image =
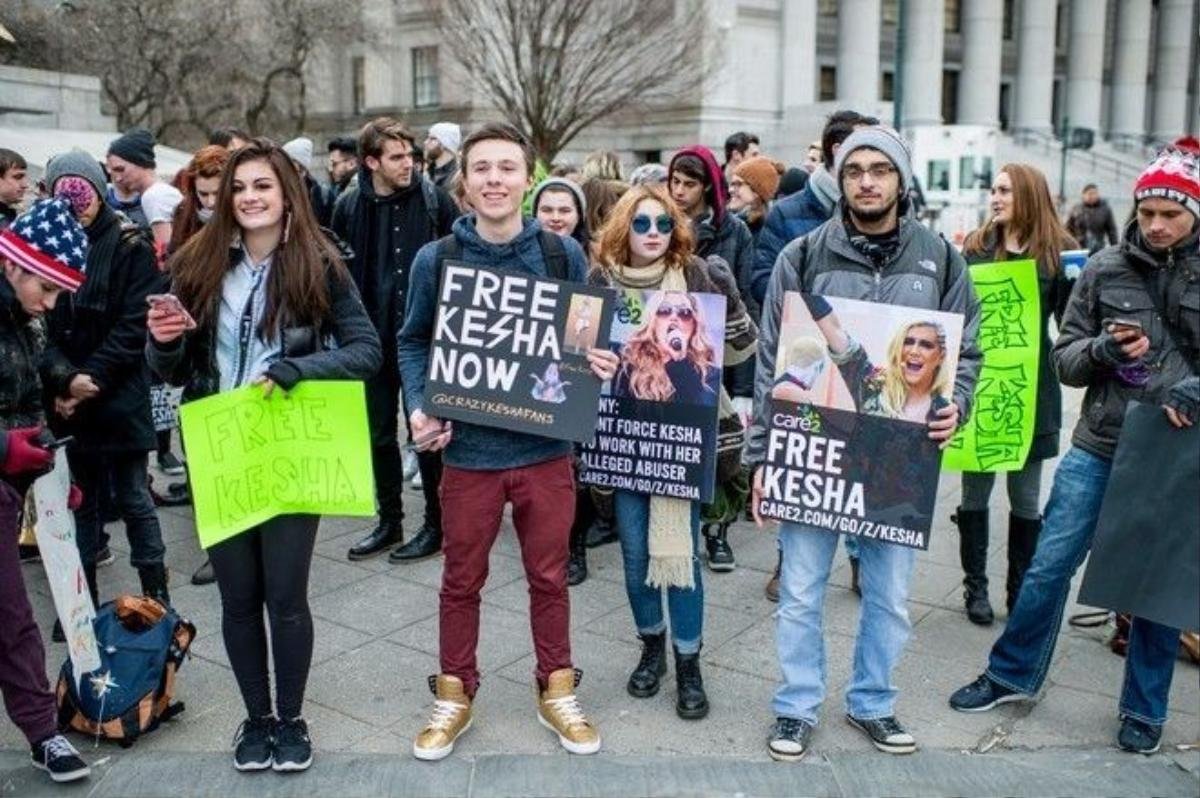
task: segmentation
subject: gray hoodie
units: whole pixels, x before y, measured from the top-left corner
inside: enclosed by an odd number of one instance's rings
[[[964,314],[964,323],[953,400],[960,409],[959,425],[966,422],[983,357],[976,343],[980,309],[963,257],[939,236],[911,219],[900,218],[900,244],[890,261],[877,271],[872,261],[852,246],[840,213],[809,234],[788,244],[778,256],[767,291],[760,324],[758,362],[755,383],[755,413],[742,459],[747,465],[756,466],[764,461],[769,395],[774,380],[781,314],[785,293],[792,291]]]

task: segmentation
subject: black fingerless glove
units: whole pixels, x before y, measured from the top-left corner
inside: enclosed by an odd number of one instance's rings
[[[1200,414],[1200,376],[1192,376],[1179,381],[1168,390],[1164,399],[1163,404],[1173,409],[1177,413],[1194,424]]]
[[[833,308],[822,296],[814,294],[802,293],[801,295],[804,302],[814,320],[818,321],[833,312]]]
[[[1090,358],[1097,364],[1114,369],[1120,368],[1130,362],[1121,348],[1122,344],[1115,338],[1111,332],[1105,331],[1092,340],[1089,350]]]

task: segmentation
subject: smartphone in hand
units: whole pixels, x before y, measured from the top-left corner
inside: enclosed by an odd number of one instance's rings
[[[187,330],[195,329],[197,325],[194,319],[175,295],[168,293],[164,294],[153,294],[147,295],[146,300],[151,308],[165,311],[171,315],[180,315],[184,318]]]

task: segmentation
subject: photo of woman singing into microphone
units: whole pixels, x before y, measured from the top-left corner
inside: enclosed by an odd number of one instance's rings
[[[677,402],[705,406],[717,405],[719,395],[721,369],[700,296],[676,291],[661,291],[649,295],[644,307],[644,324],[632,333],[620,349],[621,365],[613,384],[613,395],[659,402]]]

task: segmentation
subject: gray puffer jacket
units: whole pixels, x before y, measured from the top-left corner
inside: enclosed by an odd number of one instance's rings
[[[755,415],[742,461],[753,467],[764,461],[769,395],[775,376],[780,322],[785,293],[791,291],[964,314],[964,323],[953,397],[960,410],[959,425],[966,422],[983,357],[976,342],[980,309],[963,257],[939,236],[911,219],[900,218],[900,242],[893,257],[878,270],[869,258],[853,247],[840,214],[784,247],[776,261],[762,309],[755,389]]]
[[[1100,250],[1089,259],[1072,292],[1051,358],[1062,384],[1087,388],[1072,444],[1101,458],[1112,459],[1129,401],[1160,404],[1168,388],[1196,373],[1196,346],[1200,344],[1200,232],[1196,229],[1182,242],[1166,252],[1154,253],[1145,245],[1135,219],[1126,228],[1123,243]],[[1143,359],[1150,368],[1151,380],[1143,387],[1124,385],[1111,369],[1094,361],[1090,353],[1093,340],[1102,333],[1104,320],[1117,317],[1137,320],[1150,338],[1150,349]],[[1157,291],[1166,318],[1161,317],[1150,291]],[[1179,350],[1179,345],[1193,349],[1190,353]],[[1169,323],[1175,338],[1166,329]]]

